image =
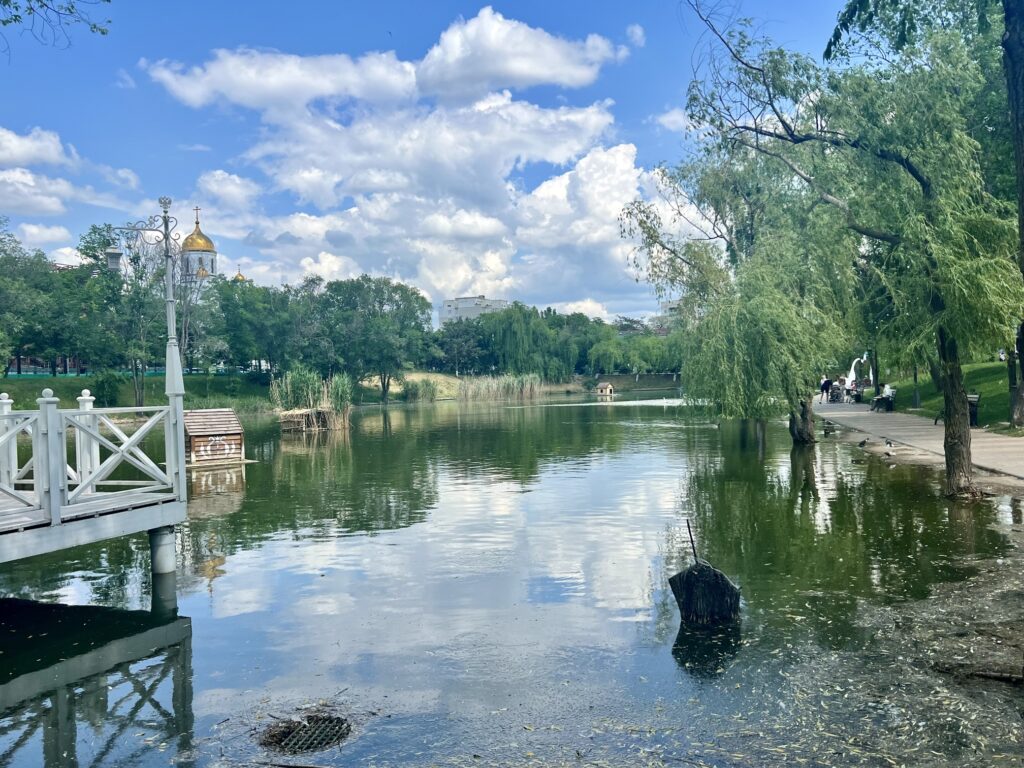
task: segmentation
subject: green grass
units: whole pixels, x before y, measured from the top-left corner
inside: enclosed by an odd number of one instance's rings
[[[185,408],[231,407],[243,412],[256,412],[270,409],[269,388],[244,376],[221,376],[187,375],[185,379]],[[0,378],[0,392],[6,392],[13,398],[15,409],[34,409],[36,400],[44,388],[50,388],[61,401],[60,406],[64,408],[72,408],[77,406],[75,399],[80,395],[82,389],[93,389],[91,376],[29,377]],[[145,405],[161,405],[166,403],[164,376],[145,377]],[[132,382],[126,377],[119,387],[117,406],[134,406]]]
[[[596,379],[591,379],[595,386],[601,382],[611,382],[616,392],[623,392],[643,390],[659,390],[674,389],[680,386],[677,376],[674,381],[672,374],[641,374],[637,380],[636,374],[617,374],[609,375],[603,374]]]
[[[997,362],[964,365],[965,383],[968,392],[980,394],[978,421],[981,426],[996,425],[1009,419],[1009,396],[1006,364]],[[932,418],[943,409],[942,395],[935,388],[928,373],[924,372],[919,375],[919,389],[921,397],[921,414]],[[896,407],[897,411],[909,411],[913,405],[913,379],[907,379],[889,383],[898,390]]]

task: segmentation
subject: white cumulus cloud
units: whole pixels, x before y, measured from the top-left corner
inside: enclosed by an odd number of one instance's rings
[[[77,249],[69,246],[66,246],[52,250],[48,254],[48,258],[53,261],[59,264],[64,264],[79,265],[83,263],[83,258]]]
[[[521,22],[507,18],[487,6],[472,19],[456,21],[442,34],[438,43],[431,48],[417,69],[418,82],[422,91],[447,97],[477,97],[493,89],[526,87],[545,84],[574,88],[589,85],[595,81],[603,64],[623,56],[605,37],[593,33],[583,40],[567,40]]]
[[[603,320],[607,322],[612,319],[612,315],[604,304],[591,298],[586,298],[581,300],[563,303],[556,305],[556,309],[565,314],[580,313],[587,315],[589,317]]]
[[[639,24],[634,23],[629,25],[626,30],[627,37],[631,44],[638,48],[644,47],[646,43],[646,37],[644,28]]]
[[[196,191],[204,201],[203,228],[219,242],[239,240],[247,253],[240,261],[247,276],[272,282],[298,280],[308,273],[335,280],[365,272],[408,281],[436,301],[449,296],[484,294],[545,305],[588,300],[601,304],[634,307],[646,299],[626,268],[629,246],[619,238],[618,214],[640,191],[642,174],[633,144],[608,145],[614,130],[613,101],[602,100],[542,106],[523,95],[533,84],[573,88],[594,84],[604,65],[621,59],[629,52],[598,35],[568,40],[486,8],[470,19],[454,21],[419,61],[402,61],[393,53],[309,56],[244,49],[215,51],[209,60],[195,64],[166,61],[142,64],[151,77],[187,106],[212,111],[226,104],[253,110],[261,126],[251,144],[235,158],[243,171],[210,170],[197,179]],[[254,206],[264,190],[276,193],[269,205],[290,194],[301,211],[268,215]]]
[[[260,185],[253,180],[236,175],[223,170],[217,169],[202,174],[197,181],[197,187],[200,193],[207,198],[211,198],[224,208],[235,210],[243,210],[251,207],[261,192]]]
[[[72,147],[65,147],[57,133],[36,127],[26,134],[20,134],[0,126],[0,168],[43,164],[56,165],[69,165],[77,161],[77,154]]]
[[[685,132],[689,130],[691,126],[691,122],[685,110],[678,108],[674,108],[654,117],[656,123],[667,130],[674,132]]]
[[[49,226],[40,224],[22,223],[17,228],[20,239],[26,246],[33,247],[49,244],[68,241],[73,237],[66,227],[57,225]]]
[[[216,50],[212,60],[201,66],[186,67],[179,62],[164,60],[151,63],[143,59],[139,64],[155,80],[182,102],[192,107],[202,107],[220,100],[258,110],[296,108],[319,99],[350,98],[375,102],[390,102],[411,98],[415,92],[415,70],[412,64],[399,61],[393,53],[371,53],[355,59],[345,54],[306,56],[243,49],[233,50]]]

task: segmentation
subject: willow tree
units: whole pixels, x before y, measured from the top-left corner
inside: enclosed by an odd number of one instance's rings
[[[866,42],[877,51],[901,51],[916,44],[932,30],[945,29],[954,31],[962,37],[983,74],[985,85],[978,91],[973,110],[973,136],[982,146],[982,168],[987,188],[995,195],[1016,205],[1018,226],[1017,263],[1024,275],[1024,0],[848,0],[840,14],[833,34],[825,50],[825,59],[841,61],[861,54]],[[1019,318],[1015,340],[1011,339],[1007,365],[1011,394],[1010,419],[1015,426],[1024,426],[1024,318]]]
[[[638,244],[636,265],[661,292],[681,294],[678,313],[681,324],[681,381],[689,396],[713,402],[723,416],[763,420],[787,409],[794,443],[814,442],[813,394],[821,372],[831,369],[850,346],[843,317],[848,300],[850,254],[857,244],[835,221],[835,213],[817,205],[816,197],[793,185],[790,176],[754,151],[724,143],[708,134],[690,162],[658,172],[659,192],[649,200],[633,202],[622,214],[623,234]]]
[[[717,42],[706,76],[690,85],[689,116],[701,130],[726,144],[744,148],[776,163],[792,180],[838,214],[838,222],[862,241],[853,258],[863,260],[885,286],[898,320],[883,328],[896,344],[932,346],[945,407],[946,493],[966,496],[974,493],[967,402],[961,362],[972,345],[992,344],[1006,338],[1024,303],[1024,285],[1015,260],[1015,222],[1011,211],[987,192],[980,169],[979,146],[970,134],[971,106],[984,79],[957,34],[937,32],[888,59],[866,59],[837,68],[822,68],[809,59],[749,38],[744,29],[722,31],[698,5],[693,6]]]

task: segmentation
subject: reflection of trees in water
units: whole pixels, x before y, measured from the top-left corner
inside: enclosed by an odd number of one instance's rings
[[[445,419],[444,424],[436,424],[430,443],[453,472],[467,475],[486,473],[498,480],[511,480],[524,483],[534,480],[547,464],[570,460],[580,460],[591,456],[620,451],[624,443],[622,415],[594,408],[536,407],[512,408],[495,405],[490,407],[480,406]]]
[[[59,601],[63,589],[76,580],[81,579],[89,589],[91,596],[88,601],[107,605],[140,606],[144,604],[150,587],[149,548],[146,534],[119,538],[83,547],[74,548],[51,554],[5,564],[0,572],[0,595]]]
[[[960,558],[969,554],[998,555],[1007,547],[1005,538],[989,527],[994,512],[986,505],[957,505],[945,499],[933,473],[921,467],[896,466],[870,458],[864,465],[851,464],[849,449],[795,449],[785,456],[790,447],[782,432],[771,432],[765,462],[759,462],[756,441],[745,440],[733,429],[722,428],[719,456],[692,457],[683,495],[683,510],[695,521],[701,555],[742,584],[745,602],[782,622],[786,613],[800,614],[829,643],[845,644],[855,632],[853,624],[857,597],[876,596],[891,599],[923,597],[932,583],[960,578],[966,573]],[[688,546],[684,525],[671,530],[666,550],[666,577],[685,566]]]
[[[371,533],[406,527],[424,520],[429,509],[438,503],[438,472],[424,446],[424,435],[411,430],[397,435],[391,425],[397,420],[386,412],[363,415],[353,435],[346,431],[282,435],[269,465],[249,465],[247,477],[247,502],[238,513],[212,521],[190,519],[189,530],[197,555],[219,553],[230,554],[278,533],[326,526],[339,527],[345,532]],[[370,420],[375,423],[368,438],[362,431]]]

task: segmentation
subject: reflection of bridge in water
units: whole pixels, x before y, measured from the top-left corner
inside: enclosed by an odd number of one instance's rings
[[[176,765],[187,765],[193,727],[192,698],[191,620],[177,617],[172,598],[162,606],[156,586],[153,612],[43,604],[20,600],[0,600],[0,652],[4,661],[0,674],[0,766],[44,766],[48,768],[92,768],[96,766],[136,766],[159,754],[160,765],[177,753]],[[169,587],[173,596],[173,575]]]

